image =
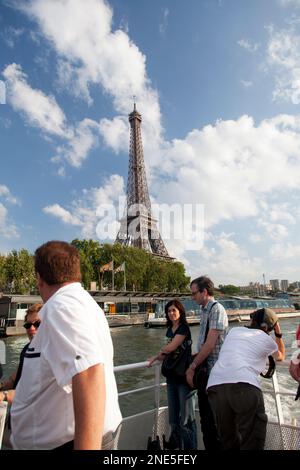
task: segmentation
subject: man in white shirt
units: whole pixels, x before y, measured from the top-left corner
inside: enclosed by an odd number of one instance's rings
[[[12,443],[14,449],[70,449],[95,450],[112,448],[115,433],[121,421],[117,390],[113,369],[113,346],[107,321],[103,312],[94,300],[81,286],[80,258],[77,249],[68,243],[57,241],[51,241],[38,248],[35,253],[35,266],[38,286],[44,305],[40,312],[41,324],[25,355],[22,375],[17,388],[11,411]]]
[[[264,401],[258,376],[264,370],[268,356],[273,355],[276,360],[283,360],[285,356],[285,348],[277,316],[273,311],[267,308],[263,308],[252,313],[251,317],[252,321],[249,328],[237,327],[230,329],[221,349],[218,360],[211,371],[207,386],[209,401],[213,410],[223,450],[235,449],[246,450],[263,450],[265,441],[267,422],[267,416],[265,412]],[[269,334],[273,329],[275,334],[275,342]]]

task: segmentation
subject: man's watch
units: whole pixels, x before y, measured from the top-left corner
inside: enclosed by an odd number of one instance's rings
[[[274,332],[276,338],[282,338],[282,333],[280,333]]]

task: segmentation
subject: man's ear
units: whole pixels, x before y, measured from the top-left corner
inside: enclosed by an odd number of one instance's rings
[[[41,277],[37,271],[36,273],[36,279],[37,287],[39,288],[43,286],[43,281]]]

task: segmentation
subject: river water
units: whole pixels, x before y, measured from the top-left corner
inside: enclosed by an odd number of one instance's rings
[[[165,333],[165,328],[159,328],[147,329],[142,326],[111,328],[111,333],[114,346],[115,356],[114,362],[116,366],[126,364],[141,362],[158,352],[166,342]],[[152,369],[145,368],[116,374],[119,392],[153,384],[154,374]],[[119,398],[123,417],[147,410],[154,405],[154,393],[149,391]],[[6,346],[6,363],[3,367],[4,377],[6,377],[16,369],[21,349],[26,343],[27,336],[17,336],[3,339]],[[280,321],[286,348],[286,358],[289,359],[295,350],[295,333],[299,323],[300,319],[288,319]],[[282,398],[284,415],[287,422],[297,422],[300,426],[300,401],[295,402],[293,397]],[[287,366],[277,367],[278,378],[281,391],[296,392],[297,384],[289,375]],[[274,418],[276,415],[274,399],[270,395],[265,395],[266,408],[269,416]],[[198,326],[191,326],[193,345],[197,344]],[[270,380],[263,380],[263,388],[270,388]],[[166,404],[166,398],[164,390],[162,396],[162,405]],[[239,325],[231,323],[230,328]]]

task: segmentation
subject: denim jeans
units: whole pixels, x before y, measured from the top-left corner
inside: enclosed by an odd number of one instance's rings
[[[191,391],[188,385],[184,383],[180,384],[171,382],[167,382],[168,405],[169,415],[169,421],[172,437],[178,441],[178,447],[181,449],[197,449],[197,431],[195,417],[195,404],[196,396],[195,391]]]

